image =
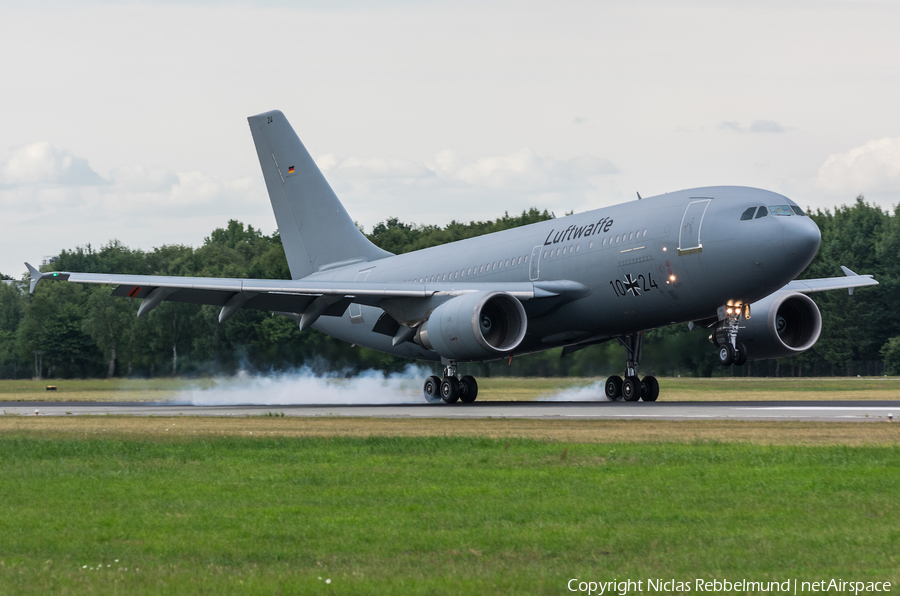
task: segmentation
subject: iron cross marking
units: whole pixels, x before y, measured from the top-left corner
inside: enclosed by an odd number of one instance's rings
[[[625,279],[624,285],[626,292],[630,292],[634,296],[640,295],[640,286],[638,281],[632,278],[631,274],[626,274]]]

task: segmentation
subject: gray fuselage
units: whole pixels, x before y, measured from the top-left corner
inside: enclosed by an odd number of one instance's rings
[[[582,343],[715,316],[717,308],[731,300],[752,303],[778,290],[802,272],[817,253],[821,236],[811,218],[796,214],[796,203],[779,194],[755,188],[726,186],[691,189],[643,199],[409,253],[313,274],[305,279],[425,283],[482,282],[536,282],[548,280],[569,280],[583,284],[592,290],[586,297],[560,304],[550,299],[524,301],[528,317],[526,338],[512,354],[524,354],[560,346]],[[354,305],[341,317],[321,317],[314,328],[351,343],[410,358],[439,361],[440,357],[410,341],[393,347],[390,337],[371,332],[383,311],[378,307]],[[741,216],[751,208],[785,206],[788,212],[767,209],[764,217],[741,220]]]

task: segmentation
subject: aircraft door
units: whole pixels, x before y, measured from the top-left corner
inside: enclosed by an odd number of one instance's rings
[[[361,305],[357,303],[352,303],[349,308],[350,318],[351,323],[356,324],[365,323],[361,308]],[[367,278],[371,270],[359,271],[354,280],[356,282],[364,282]]]
[[[701,224],[706,211],[712,199],[692,199],[684,213],[679,234],[679,239],[678,254],[682,255],[702,252],[701,231]]]
[[[544,246],[540,245],[535,247],[532,252],[529,273],[530,271],[530,281],[537,281],[539,278],[539,268],[541,253]]]

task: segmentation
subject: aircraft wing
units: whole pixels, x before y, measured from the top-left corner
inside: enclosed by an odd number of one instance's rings
[[[840,277],[798,280],[793,280],[783,287],[782,291],[788,290],[803,293],[807,293],[839,289],[847,289],[852,296],[854,288],[876,285],[879,283],[870,275],[859,275],[846,267],[840,266],[846,277]]]
[[[144,315],[163,301],[169,301],[222,306],[220,321],[224,321],[241,308],[247,308],[288,313],[304,313],[318,297],[324,298],[319,307],[324,315],[341,316],[351,302],[376,306],[384,299],[426,299],[438,296],[454,296],[477,291],[504,291],[521,300],[560,297],[570,300],[588,295],[591,291],[581,283],[570,281],[514,282],[413,283],[391,282],[342,282],[315,280],[287,280],[124,275],[66,272],[41,272],[26,262],[31,275],[31,292],[40,281],[46,279],[88,284],[115,285],[112,295],[143,299],[137,315]]]

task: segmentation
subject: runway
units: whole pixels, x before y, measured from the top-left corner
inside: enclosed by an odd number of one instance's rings
[[[900,416],[900,401],[877,401],[669,402],[477,402],[473,404],[337,405],[232,405],[204,406],[164,402],[3,402],[2,409],[5,415],[36,416],[120,415],[143,416],[259,416],[271,412],[287,416],[310,417],[440,418],[445,419],[489,418],[502,419],[642,419],[675,420],[711,419],[756,420],[865,421],[888,421],[889,417]]]

